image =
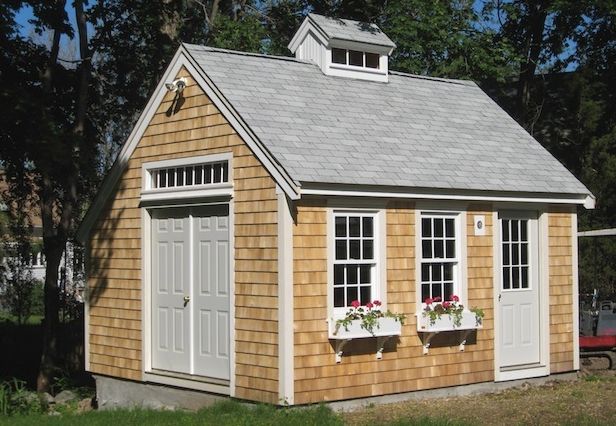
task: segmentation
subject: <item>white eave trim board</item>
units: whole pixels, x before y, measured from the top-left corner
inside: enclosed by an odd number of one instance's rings
[[[236,112],[229,101],[225,98],[221,92],[209,78],[202,68],[190,54],[183,45],[179,48],[182,51],[187,62],[183,64],[191,74],[206,94],[229,122],[234,129],[238,132],[244,141],[251,149],[255,155],[280,186],[287,196],[292,200],[300,199],[298,186],[271,154],[249,127],[241,118],[240,114]]]
[[[176,75],[182,65],[179,60],[182,55],[181,49],[178,49],[144,108],[132,130],[122,147],[111,168],[104,179],[97,196],[88,210],[77,231],[77,239],[83,243],[87,238],[92,227],[97,219],[112,191],[124,170],[129,158],[146,129],[162,100],[167,92],[165,85],[171,77]]]
[[[260,142],[206,75],[182,44],[174,56],[145,107],[102,184],[98,194],[85,216],[77,232],[78,241],[84,242],[87,238],[105,204],[112,193],[113,189],[124,171],[130,157],[136,148],[148,125],[166,93],[165,83],[175,76],[183,66],[187,69],[201,88],[252,150],[255,155],[285,192],[290,199],[294,200],[299,199],[299,190],[291,178],[277,163],[273,157]]]
[[[401,192],[375,191],[357,191],[338,189],[321,189],[301,188],[301,195],[353,197],[399,198],[406,199],[420,199],[443,200],[505,202],[512,202],[562,204],[576,204],[583,205],[587,208],[594,208],[594,202],[592,207],[587,207],[589,196],[582,198],[570,197],[572,198],[541,196],[536,197],[531,195],[507,196],[488,195],[452,194]]]
[[[580,237],[590,237],[611,236],[616,236],[616,228],[609,228],[605,229],[602,229],[585,231],[577,232],[577,236]]]

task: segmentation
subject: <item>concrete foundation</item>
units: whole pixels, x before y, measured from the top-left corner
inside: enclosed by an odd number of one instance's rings
[[[361,409],[371,405],[389,404],[407,401],[451,397],[465,396],[498,392],[507,389],[525,385],[534,386],[539,386],[546,383],[559,380],[564,381],[572,381],[578,378],[577,372],[569,372],[571,373],[555,374],[543,377],[524,379],[500,382],[488,382],[443,388],[418,391],[396,394],[327,403],[326,405],[335,411],[347,412]]]
[[[230,398],[226,396],[148,383],[142,383],[103,376],[95,375],[98,408],[102,410],[108,409],[137,407],[141,408],[162,409],[174,409],[179,408],[191,410],[196,410]],[[407,401],[491,393],[522,386],[538,386],[555,380],[574,380],[578,378],[577,372],[571,372],[543,377],[500,382],[488,382],[445,388],[434,389],[350,400],[331,402],[325,404],[335,411],[355,411],[371,405],[396,403]]]
[[[144,383],[118,379],[105,376],[94,375],[96,383],[96,394],[98,405],[98,409],[102,410],[118,408],[132,408],[173,409],[179,408],[191,410],[196,410],[213,404],[219,401],[228,399],[228,397],[199,391],[195,391],[148,383]]]

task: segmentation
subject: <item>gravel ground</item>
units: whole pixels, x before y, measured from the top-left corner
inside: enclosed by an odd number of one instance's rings
[[[616,370],[605,370],[607,362],[601,359],[592,359],[589,361],[583,360],[582,367],[577,381],[553,381],[541,386],[532,386],[528,384],[515,388],[491,394],[462,397],[434,399],[375,406],[355,412],[344,414],[345,423],[352,425],[371,425],[380,424],[395,425],[418,424],[451,424],[496,425],[527,424],[537,425],[584,424],[616,424]]]

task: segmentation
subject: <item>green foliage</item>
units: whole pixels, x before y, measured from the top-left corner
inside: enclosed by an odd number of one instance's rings
[[[263,41],[266,35],[266,30],[255,14],[246,14],[241,19],[235,20],[226,16],[220,16],[216,19],[214,28],[210,36],[208,44],[214,47],[251,52],[261,53],[263,49]]]
[[[24,382],[17,379],[13,379],[9,381],[0,382],[0,416],[27,415],[37,414],[42,412],[42,406],[39,398],[37,394],[28,390]]]
[[[384,312],[380,309],[381,304],[380,301],[376,301],[369,303],[364,307],[359,305],[359,301],[355,301],[353,306],[346,313],[344,317],[336,321],[335,330],[335,335],[341,326],[347,331],[352,322],[357,320],[361,321],[360,326],[370,333],[374,335],[374,331],[379,328],[379,318],[391,318],[403,325],[406,318],[404,314],[393,313],[388,310]]]
[[[381,24],[383,31],[393,39],[397,46],[392,55],[390,63],[390,68],[422,75],[472,79],[483,81],[487,79],[502,80],[512,73],[510,62],[511,48],[506,41],[499,40],[494,32],[488,28],[479,30],[479,17],[474,10],[474,1],[434,2],[427,2],[420,0],[400,0],[385,3]]]
[[[64,414],[60,416],[18,416],[11,418],[11,424],[18,425],[28,425],[35,421],[37,425],[96,425],[105,426],[110,424],[133,425],[211,425],[232,426],[239,425],[288,426],[298,425],[342,426],[342,418],[324,406],[315,406],[307,408],[277,408],[273,406],[265,405],[252,406],[233,401],[225,401],[196,412],[143,410],[139,409],[125,410],[94,411],[83,414]]]

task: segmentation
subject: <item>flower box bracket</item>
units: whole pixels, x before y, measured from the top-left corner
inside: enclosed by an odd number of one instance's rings
[[[422,312],[417,312],[417,326],[418,332],[424,333],[425,337],[423,343],[423,354],[426,355],[429,353],[430,343],[433,337],[442,332],[459,331],[463,331],[460,337],[459,350],[464,351],[468,336],[474,330],[483,328],[482,317],[478,316],[472,311],[464,310],[460,319],[459,323],[455,323],[453,318],[449,314],[444,314],[432,321]]]
[[[382,359],[382,355],[386,342],[393,337],[401,335],[401,323],[393,318],[380,318],[376,327],[371,332],[361,327],[361,320],[352,320],[346,327],[342,325],[338,324],[334,318],[328,320],[328,335],[329,339],[334,341],[335,359],[336,363],[341,363],[344,347],[352,340],[363,338],[376,338],[376,359]]]
[[[431,339],[438,334],[442,332],[438,331],[435,331],[433,332],[428,332],[425,337],[423,347],[423,355],[428,355],[430,346]],[[460,343],[458,346],[460,352],[464,352],[467,339],[469,335],[474,329],[466,329],[461,336]]]

